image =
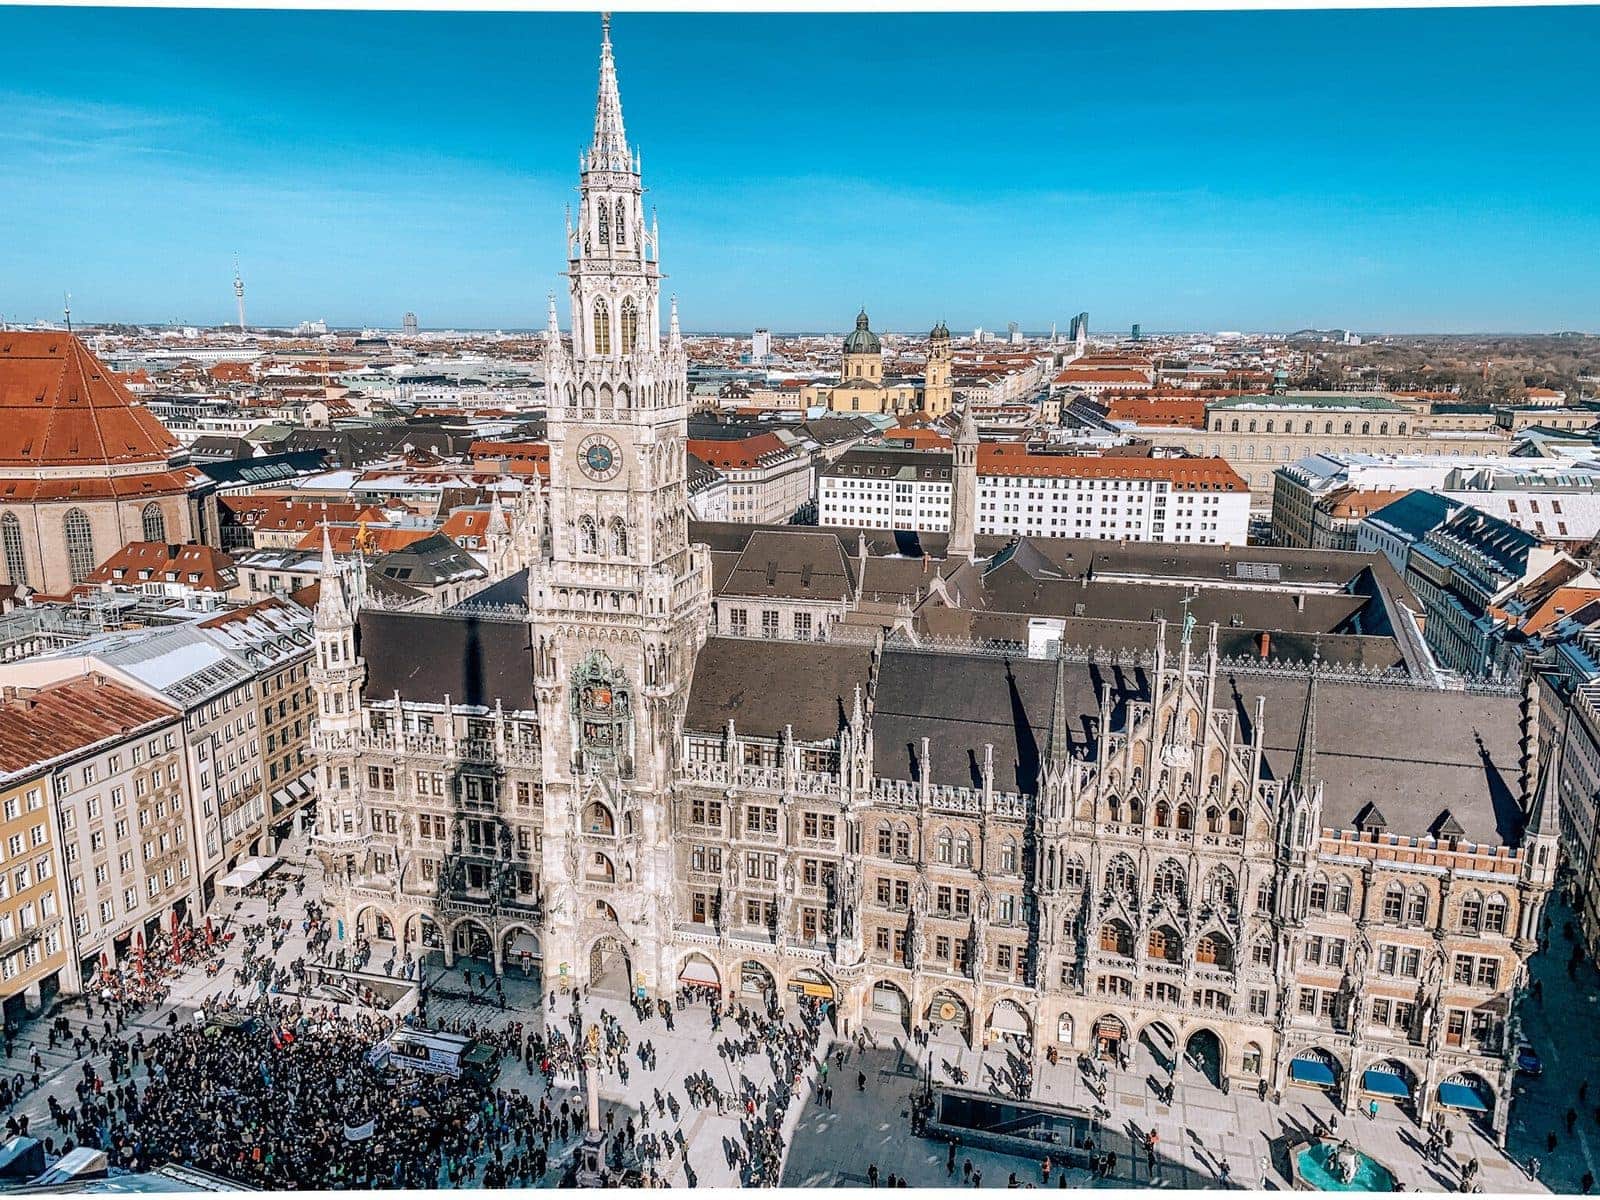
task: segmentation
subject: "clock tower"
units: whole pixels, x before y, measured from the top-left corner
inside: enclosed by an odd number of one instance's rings
[[[673,880],[669,803],[674,752],[696,654],[706,637],[711,585],[709,553],[688,541],[686,360],[674,306],[665,346],[660,336],[658,235],[654,219],[646,229],[639,157],[627,145],[607,15],[604,20],[593,142],[581,156],[578,215],[566,223],[571,347],[562,338],[552,296],[545,345],[550,460],[549,553],[529,566],[529,609],[545,783],[546,970],[564,967],[567,980],[586,983],[599,976],[651,993],[671,991],[667,960]]]

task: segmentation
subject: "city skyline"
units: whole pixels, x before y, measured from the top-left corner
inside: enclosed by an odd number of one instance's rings
[[[1040,331],[1087,308],[1093,328],[1282,330],[1341,327],[1394,332],[1586,329],[1600,305],[1600,194],[1575,138],[1597,102],[1562,89],[1600,36],[1594,8],[1429,12],[620,16],[616,44],[631,133],[669,217],[662,227],[687,330],[842,330],[863,303],[881,329],[1020,325]],[[593,86],[593,14],[248,13],[10,9],[0,20],[15,42],[40,48],[10,78],[1,202],[30,235],[0,256],[0,314],[15,322],[57,318],[67,290],[78,321],[231,322],[234,254],[240,256],[252,324],[396,325],[409,308],[425,327],[538,328],[542,322],[569,171],[591,115],[571,98]],[[1324,62],[1357,64],[1364,47],[1422,43],[1431,51],[1382,95],[1352,89],[1345,73],[1304,70],[1306,45]],[[808,86],[780,87],[786,70]]]

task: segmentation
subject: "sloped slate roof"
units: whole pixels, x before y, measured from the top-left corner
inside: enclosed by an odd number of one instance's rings
[[[891,650],[885,653],[876,693],[873,728],[876,773],[889,779],[916,780],[925,769],[933,784],[979,786],[986,744],[993,744],[997,789],[1029,793],[1037,791],[1040,767],[1048,753],[1053,704],[1055,661]],[[1113,727],[1122,725],[1127,701],[1149,699],[1149,684],[1143,669],[1071,664],[1068,674],[1071,735],[1076,753],[1092,752],[1097,736],[1102,682],[1112,685]],[[919,762],[923,737],[929,738],[929,762]]]
[[[368,664],[363,696],[368,703],[389,699],[397,690],[405,701],[440,704],[448,693],[453,703],[493,707],[497,698],[508,711],[534,709],[533,674],[528,627],[522,623],[478,619],[468,614],[436,615],[368,610],[359,615],[357,627],[358,648]]]
[[[870,674],[871,647],[867,645],[806,643],[725,638],[711,638],[697,657],[684,728],[707,733],[721,733],[732,718],[738,731],[761,737],[777,737],[790,725],[798,741],[820,741],[834,737],[851,711],[856,685],[861,685],[864,701]]]

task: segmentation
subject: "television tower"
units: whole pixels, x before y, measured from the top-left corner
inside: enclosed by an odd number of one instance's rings
[[[239,261],[236,254],[235,259],[235,273],[233,281],[233,288],[236,300],[239,332],[244,333],[246,329],[244,298],[244,283],[240,272]]]

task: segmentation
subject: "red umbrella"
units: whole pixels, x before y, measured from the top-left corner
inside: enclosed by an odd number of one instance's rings
[[[208,915],[205,919],[205,934],[207,946],[213,944],[214,936],[211,919]]]

